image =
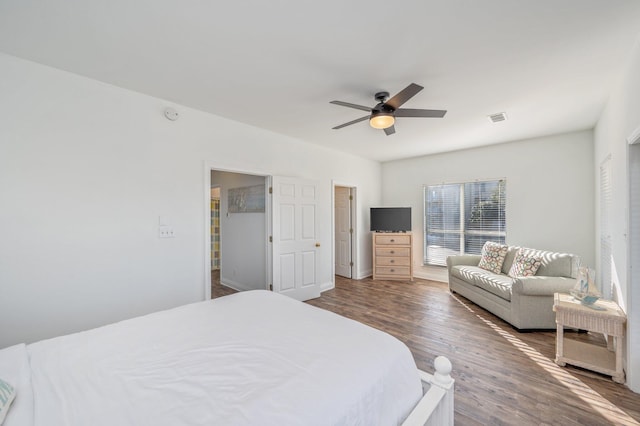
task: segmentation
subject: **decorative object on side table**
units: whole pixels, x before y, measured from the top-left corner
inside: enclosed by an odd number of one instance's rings
[[[576,280],[576,284],[572,290],[570,290],[570,294],[577,300],[584,305],[597,310],[602,310],[603,308],[594,304],[602,296],[595,284],[595,272],[593,269],[586,267],[579,267]]]

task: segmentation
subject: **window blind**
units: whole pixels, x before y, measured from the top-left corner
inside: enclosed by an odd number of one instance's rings
[[[460,199],[461,195],[461,188],[459,184],[448,185],[429,186],[425,188],[426,208],[426,214],[425,219],[426,223],[425,242],[425,256],[424,263],[434,265],[446,265],[446,257],[460,252],[462,236]]]
[[[611,157],[607,157],[600,166],[600,262],[601,260],[599,279],[602,294],[606,297],[611,297],[612,286],[611,284],[612,276],[611,272],[612,264],[611,259],[612,255],[611,220],[612,193],[611,172]]]
[[[466,253],[473,254],[479,254],[485,241],[494,241],[504,243],[506,236],[506,218],[505,214],[506,194],[506,180],[496,180],[494,181],[485,181],[425,186],[424,191],[425,213],[424,264],[431,265],[446,265],[446,258],[450,255],[454,255]]]

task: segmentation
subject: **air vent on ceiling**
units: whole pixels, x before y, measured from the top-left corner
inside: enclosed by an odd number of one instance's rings
[[[507,116],[505,112],[499,112],[501,113],[497,113],[489,115],[488,116],[489,120],[494,123],[495,123],[507,120]]]

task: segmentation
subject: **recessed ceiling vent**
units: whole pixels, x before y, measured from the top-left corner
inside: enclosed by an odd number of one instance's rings
[[[488,118],[492,123],[496,123],[504,121],[507,119],[507,116],[505,112],[499,112],[501,113],[497,113],[489,115],[488,114]]]

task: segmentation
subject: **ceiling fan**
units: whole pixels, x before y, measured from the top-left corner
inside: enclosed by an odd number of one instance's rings
[[[353,108],[369,112],[370,114],[352,121],[333,127],[333,129],[338,129],[369,119],[370,125],[374,128],[384,130],[387,136],[395,133],[395,129],[394,125],[396,117],[419,117],[442,118],[446,114],[447,110],[408,109],[399,107],[402,105],[423,89],[423,87],[412,82],[411,84],[388,100],[389,96],[388,92],[377,92],[374,97],[378,104],[372,108],[355,104],[335,100],[330,102],[332,104]]]

